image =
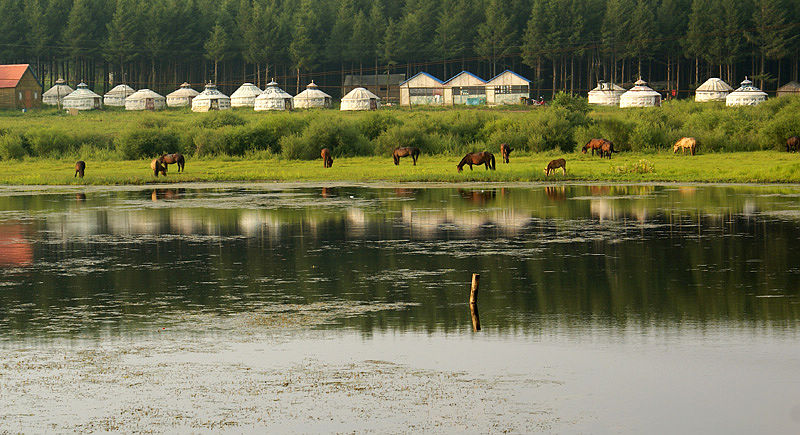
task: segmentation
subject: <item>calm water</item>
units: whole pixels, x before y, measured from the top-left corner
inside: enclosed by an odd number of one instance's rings
[[[0,430],[242,430],[264,428],[303,431],[413,431],[630,433],[659,432],[797,433],[800,422],[800,187],[702,186],[469,185],[464,187],[257,185],[208,185],[161,188],[0,189]],[[472,272],[481,273],[480,332],[473,332],[468,305],[468,282]]]

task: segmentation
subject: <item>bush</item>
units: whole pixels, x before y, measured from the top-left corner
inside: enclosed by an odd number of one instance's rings
[[[360,156],[373,154],[369,142],[363,135],[354,121],[349,121],[333,116],[321,116],[314,119],[301,134],[297,133],[282,137],[280,141],[281,153],[284,158],[309,160],[319,158],[321,148],[329,148],[334,156]]]
[[[384,155],[391,154],[394,149],[398,147],[418,147],[423,153],[430,154],[439,153],[442,151],[432,149],[430,135],[411,126],[401,125],[397,125],[383,132],[375,141],[375,154],[380,155]]]
[[[33,156],[58,158],[78,148],[78,145],[73,138],[62,132],[55,130],[50,129],[44,130],[34,131],[27,133],[25,137],[30,151]]]
[[[371,141],[376,139],[389,129],[402,123],[395,117],[396,116],[381,112],[371,112],[361,120],[359,127],[367,139]]]
[[[122,158],[130,160],[159,156],[165,153],[179,152],[180,135],[172,131],[164,129],[132,129],[122,134],[116,141],[116,148]]]
[[[25,154],[25,150],[23,138],[18,135],[10,133],[0,134],[0,160],[4,160],[21,159]]]
[[[235,114],[230,111],[214,111],[204,114],[194,123],[196,127],[206,129],[214,129],[229,126],[238,126],[246,124],[246,122],[242,117]]]

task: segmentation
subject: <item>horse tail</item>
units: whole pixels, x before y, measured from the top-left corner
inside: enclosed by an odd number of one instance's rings
[[[490,161],[491,169],[494,170],[496,169],[495,163],[495,159],[494,155],[490,153]]]

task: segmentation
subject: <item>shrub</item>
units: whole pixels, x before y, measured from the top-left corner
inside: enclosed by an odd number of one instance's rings
[[[180,152],[179,146],[180,142],[178,134],[172,131],[164,129],[133,129],[125,132],[116,140],[116,148],[122,158],[131,160],[159,156],[164,153]]]
[[[246,124],[246,121],[240,116],[235,114],[230,111],[213,111],[202,115],[195,123],[195,126],[199,128],[210,129],[214,129],[229,126],[237,126]]]
[[[375,154],[380,155],[390,154],[396,147],[418,147],[423,152],[427,154],[438,153],[442,151],[432,149],[430,135],[411,126],[401,125],[397,125],[383,132],[375,141]]]
[[[77,149],[78,145],[73,138],[62,132],[52,129],[34,131],[27,133],[25,137],[32,155],[40,157],[60,157],[69,152]]]
[[[354,121],[348,121],[332,116],[321,116],[311,121],[301,134],[291,134],[280,139],[281,154],[288,159],[298,159],[311,160],[319,157],[320,150],[324,148],[330,149],[334,156],[356,156],[373,154],[369,142],[363,135]]]
[[[402,123],[395,117],[396,116],[381,112],[371,112],[361,120],[359,127],[367,139],[371,141],[376,139],[389,129]]]
[[[631,165],[627,165],[619,166],[615,167],[615,172],[620,173],[633,173],[642,174],[655,172],[655,168],[652,162],[645,159],[640,159],[639,161]]]
[[[25,155],[25,151],[23,138],[18,135],[10,133],[0,134],[0,160],[20,159]]]

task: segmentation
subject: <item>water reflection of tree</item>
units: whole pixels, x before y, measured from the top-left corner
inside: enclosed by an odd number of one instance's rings
[[[713,189],[697,188],[690,196],[680,190],[655,186],[630,191],[637,198],[626,198],[625,189],[613,188],[598,197],[582,186],[565,186],[566,200],[553,204],[545,189],[507,189],[507,194],[494,196],[491,209],[454,198],[451,189],[419,189],[412,200],[394,201],[394,189],[346,192],[358,198],[346,206],[252,208],[83,208],[65,213],[45,213],[39,218],[46,222],[46,243],[35,244],[35,258],[49,265],[31,269],[0,296],[0,312],[10,320],[3,326],[24,329],[38,324],[23,312],[11,313],[10,308],[26,303],[61,316],[77,296],[90,299],[85,318],[106,318],[115,310],[144,317],[161,311],[218,312],[257,310],[266,304],[319,302],[334,300],[414,303],[412,307],[342,319],[343,324],[365,331],[407,329],[448,331],[472,327],[466,305],[469,272],[482,272],[481,320],[484,330],[534,333],[550,328],[574,329],[597,328],[639,329],[657,326],[701,328],[729,325],[739,327],[767,326],[795,331],[800,316],[796,235],[798,222],[790,216],[772,218],[744,212],[753,203],[758,210],[786,210],[792,199],[769,199],[722,187],[729,197]],[[35,196],[23,199],[0,198],[2,207],[60,208]],[[82,236],[95,235],[156,235],[160,237],[126,238],[124,243],[89,241]],[[601,221],[591,208],[598,201],[615,210]],[[91,195],[86,205],[103,204],[102,195]],[[70,268],[71,261],[88,264],[86,272]],[[126,202],[137,195],[119,193]]]

